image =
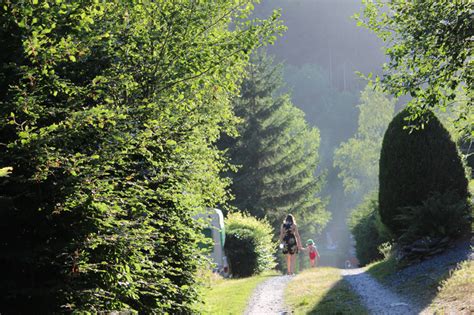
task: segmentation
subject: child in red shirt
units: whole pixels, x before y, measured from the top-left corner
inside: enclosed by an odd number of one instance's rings
[[[316,258],[320,258],[319,252],[318,252],[317,248],[312,239],[309,239],[306,243],[307,246],[305,250],[307,250],[309,254],[309,256],[311,267],[315,267],[316,265]]]

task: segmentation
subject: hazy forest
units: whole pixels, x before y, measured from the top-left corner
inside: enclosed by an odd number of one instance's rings
[[[0,314],[441,314],[471,314],[474,310],[474,257],[472,240],[474,179],[474,86],[474,4],[469,0],[159,0],[27,0],[21,1],[1,0],[0,15]]]

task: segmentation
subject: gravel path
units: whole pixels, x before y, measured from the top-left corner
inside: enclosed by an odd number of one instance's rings
[[[290,276],[274,276],[258,285],[254,291],[244,314],[249,315],[263,314],[267,315],[274,314],[285,314],[289,311],[285,308],[284,299],[284,290],[287,284],[293,278]]]
[[[364,304],[371,314],[376,314],[404,315],[413,314],[419,314],[408,302],[384,287],[369,275],[365,271],[362,267],[357,269],[347,269],[342,271],[344,279],[348,281],[354,290],[361,298]]]
[[[342,270],[342,275],[360,297],[362,301],[371,314],[405,315],[418,314],[434,314],[429,310],[424,309],[427,305],[427,301],[419,300],[424,292],[404,292],[402,296],[388,289],[387,286],[395,289],[399,286],[415,278],[420,280],[420,288],[432,286],[434,279],[438,279],[442,274],[455,267],[458,262],[468,259],[474,260],[474,255],[469,240],[464,240],[459,242],[442,254],[417,264],[398,271],[388,278],[386,286],[381,284],[366,272],[365,268]],[[274,276],[259,284],[255,289],[244,314],[248,315],[271,314],[290,314],[284,303],[284,289],[291,280],[292,276]],[[419,275],[425,275],[424,279]],[[431,278],[433,281],[427,282]]]

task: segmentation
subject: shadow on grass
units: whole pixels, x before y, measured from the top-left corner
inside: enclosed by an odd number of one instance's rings
[[[368,314],[367,310],[362,304],[360,299],[351,288],[348,282],[342,279],[335,283],[335,284],[326,294],[317,305],[306,314],[353,314],[357,315]]]
[[[285,291],[287,306],[296,314],[367,314],[367,312],[362,304],[360,299],[347,282],[342,278],[340,269],[329,267],[323,267],[321,268],[312,268],[304,271],[291,280]]]

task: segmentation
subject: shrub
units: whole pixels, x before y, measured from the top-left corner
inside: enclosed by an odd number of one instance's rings
[[[415,122],[424,128],[410,130],[405,127],[407,123],[406,118],[411,114],[405,109],[396,116],[389,125],[384,137],[381,151],[379,177],[379,192],[380,216],[384,224],[392,230],[397,238],[404,233],[405,225],[413,223],[399,218],[411,207],[418,207],[434,193],[444,194],[450,191],[458,196],[458,201],[466,200],[468,196],[466,174],[457,149],[448,132],[432,112],[428,111]],[[425,223],[432,227],[436,225],[436,217],[429,212],[423,211],[419,207],[416,217],[420,220],[432,221]],[[465,219],[462,215],[452,219],[452,224],[461,224]],[[423,126],[422,121],[429,122]],[[423,231],[427,233],[432,231]]]
[[[232,273],[236,277],[244,277],[253,275],[274,267],[275,263],[274,256],[275,248],[272,239],[273,231],[269,223],[265,220],[260,220],[251,216],[237,212],[229,214],[225,221],[226,229],[225,251],[229,261]]]
[[[361,265],[365,265],[377,259],[383,258],[383,256],[379,249],[380,246],[391,239],[390,235],[386,228],[380,220],[378,212],[378,205],[377,194],[374,192],[367,195],[359,206],[353,210],[349,218],[349,225],[356,242],[356,254]]]
[[[450,191],[443,194],[436,192],[430,195],[421,205],[417,206],[406,207],[403,212],[395,219],[407,228],[402,229],[402,233],[399,239],[400,243],[404,244],[408,244],[424,237],[436,238],[447,237],[455,237],[460,235],[469,230],[470,210],[468,205],[465,200],[461,200],[457,194]]]

